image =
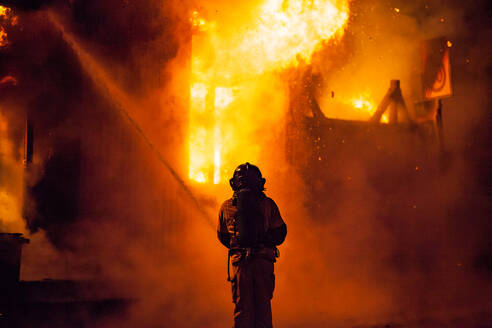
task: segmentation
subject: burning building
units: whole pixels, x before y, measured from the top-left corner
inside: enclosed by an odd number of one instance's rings
[[[226,269],[225,255],[215,239],[215,216],[220,200],[230,194],[228,180],[237,164],[248,161],[259,165],[267,178],[267,192],[276,196],[290,230],[278,267],[277,292],[273,305],[277,324],[287,327],[362,326],[467,326],[491,324],[488,296],[490,285],[489,199],[490,175],[485,164],[490,154],[483,108],[487,108],[487,64],[474,64],[482,57],[475,52],[478,36],[487,39],[481,10],[490,6],[478,0],[476,8],[462,8],[458,1],[409,4],[403,1],[272,0],[232,3],[221,1],[176,2],[172,1],[53,1],[3,1],[0,13],[0,233],[24,233],[32,242],[25,246],[15,311],[3,297],[0,324],[29,323],[113,327],[151,327],[166,324],[173,327],[221,327],[229,323],[229,292],[223,285]],[[445,34],[436,47],[428,41]],[[465,73],[476,75],[477,87]]]

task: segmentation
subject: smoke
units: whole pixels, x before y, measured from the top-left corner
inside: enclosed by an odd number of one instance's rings
[[[321,134],[326,139],[314,144],[327,150],[315,152],[324,164],[309,166],[302,173],[308,186],[295,193],[297,208],[292,205],[292,193],[282,197],[290,229],[284,257],[277,266],[279,273],[276,304],[278,325],[321,326],[332,324],[340,326],[396,323],[413,326],[470,325],[478,313],[491,307],[486,296],[490,289],[490,247],[482,232],[491,230],[487,220],[487,197],[478,193],[486,185],[490,185],[490,174],[476,169],[476,164],[487,159],[478,148],[487,148],[484,136],[477,137],[475,151],[471,151],[469,143],[477,128],[491,123],[485,118],[487,86],[491,75],[482,71],[480,83],[473,83],[473,76],[463,73],[483,70],[482,63],[470,68],[470,53],[481,46],[474,41],[491,29],[480,22],[478,10],[445,3],[360,2],[353,1],[351,11],[351,20],[341,44],[329,45],[314,57],[312,70],[322,87],[316,93],[322,111],[329,117],[352,119],[364,118],[346,107],[345,100],[362,96],[377,104],[386,92],[391,79],[400,78],[405,99],[411,110],[414,102],[422,99],[420,83],[420,41],[445,34],[452,42],[454,97],[443,101],[445,122],[445,154],[439,159],[432,138],[425,141],[405,138],[395,130],[389,134],[379,131],[365,132],[334,124],[333,132]],[[490,321],[486,316],[476,320],[485,324]],[[437,166],[440,159],[445,168]]]
[[[351,17],[342,39],[328,43],[313,56],[312,64],[266,74],[248,83],[231,110],[220,117],[235,126],[248,121],[236,146],[244,150],[241,156],[226,161],[232,166],[248,160],[259,165],[267,180],[267,193],[276,201],[290,230],[276,266],[277,282],[273,303],[275,325],[287,327],[347,326],[396,323],[418,326],[458,323],[490,308],[490,249],[487,196],[483,190],[491,177],[480,164],[488,155],[488,122],[484,113],[490,104],[486,98],[490,81],[490,63],[482,60],[481,49],[490,29],[480,21],[485,3],[478,1],[465,8],[456,2],[351,2]],[[15,71],[18,85],[3,106],[7,127],[1,129],[2,175],[6,177],[0,197],[3,230],[24,231],[20,223],[23,183],[28,191],[27,223],[32,232],[30,245],[25,248],[22,279],[97,279],[106,282],[108,295],[115,293],[134,300],[126,316],[100,324],[105,327],[198,327],[222,327],[231,323],[232,305],[226,278],[226,250],[217,242],[213,225],[220,202],[231,194],[227,185],[183,187],[182,182],[187,175],[191,34],[188,14],[195,8],[222,19],[224,26],[233,26],[239,12],[245,13],[241,20],[246,22],[255,3],[242,3],[237,7],[222,1],[194,3],[152,1],[111,1],[51,2],[40,11],[19,12],[19,27],[8,32],[11,45],[1,72]],[[436,146],[430,140],[383,131],[368,135],[336,130],[338,140],[344,140],[343,146],[330,144],[318,164],[312,165],[311,151],[293,161],[286,156],[286,116],[295,91],[291,84],[312,73],[319,86],[314,90],[321,109],[327,117],[344,117],[336,107],[362,94],[376,105],[387,90],[390,79],[399,78],[408,106],[421,99],[419,41],[444,34],[452,41],[454,97],[443,101],[446,150],[445,169],[439,168]],[[35,126],[35,157],[25,174],[20,163],[25,112]],[[4,189],[16,195],[15,201],[2,197]]]

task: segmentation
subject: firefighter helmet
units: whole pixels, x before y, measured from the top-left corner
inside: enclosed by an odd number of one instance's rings
[[[238,191],[244,188],[256,188],[260,191],[265,190],[264,186],[266,181],[262,176],[260,169],[256,166],[246,162],[246,163],[239,165],[235,170],[232,178],[229,180],[231,188],[235,191]]]

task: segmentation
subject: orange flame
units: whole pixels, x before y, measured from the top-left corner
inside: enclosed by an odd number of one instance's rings
[[[288,67],[297,65],[299,60],[310,62],[312,54],[322,46],[325,41],[342,36],[348,17],[348,0],[265,0],[262,4],[252,9],[254,15],[242,22],[234,22],[234,26],[224,26],[222,21],[206,21],[196,10],[192,14],[190,20],[195,33],[192,44],[192,75],[189,142],[190,152],[189,178],[201,183],[208,182],[218,183],[224,180],[226,172],[223,167],[233,167],[242,159],[254,161],[259,153],[257,146],[245,143],[250,138],[251,126],[257,124],[258,114],[254,100],[263,89],[272,88],[273,81],[266,76],[272,72],[282,70]]]
[[[377,109],[378,103],[374,98],[370,91],[367,90],[355,96],[351,95],[350,92],[343,93],[334,99],[332,98],[324,97],[321,105],[323,108],[324,114],[329,118],[348,120],[369,121],[376,111]],[[389,119],[386,113],[381,116],[381,123],[389,123]]]
[[[204,18],[200,17],[198,11],[193,11],[190,20],[193,27],[195,29],[199,31],[205,31],[205,28],[206,22]]]
[[[7,33],[4,28],[0,26],[0,47],[4,47],[9,44],[8,43]]]
[[[337,7],[336,1],[324,1],[318,0],[306,1],[296,0],[298,1],[268,0],[261,8],[257,26],[246,33],[239,47],[246,60],[254,60],[250,64],[256,73],[296,64],[298,56],[309,63],[312,53],[321,46],[322,42],[330,39],[338,33],[342,32],[348,17],[348,11],[347,2],[339,2]]]
[[[10,9],[4,6],[0,5],[0,17],[5,18],[7,17],[7,14]]]
[[[353,107],[359,112],[359,116],[363,119],[368,120],[375,112],[377,108],[377,107],[374,103],[369,100],[370,98],[367,93],[365,94],[358,96],[360,97],[353,98],[350,102]],[[389,119],[386,113],[382,115],[381,119],[381,123],[389,123]]]
[[[11,9],[7,7],[0,5],[0,48],[3,47],[7,46],[9,43],[6,29],[6,25],[14,26],[17,25],[18,21],[18,17],[13,15]]]

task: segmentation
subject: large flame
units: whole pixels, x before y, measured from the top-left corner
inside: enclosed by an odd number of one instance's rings
[[[271,70],[296,64],[297,58],[301,58],[308,62],[316,49],[321,46],[323,42],[342,32],[348,17],[347,2],[320,0],[296,0],[292,1],[278,0],[269,0],[261,7],[257,25],[245,34],[239,47],[243,60],[242,65],[248,60],[247,64],[255,72],[260,73],[266,70]]]
[[[251,136],[251,126],[258,123],[258,115],[266,113],[256,108],[258,104],[253,100],[265,89],[273,89],[275,81],[267,76],[273,72],[297,65],[298,61],[310,62],[312,54],[328,40],[342,35],[348,18],[348,0],[267,0],[251,9],[250,18],[227,25],[220,21],[207,21],[196,11],[192,13],[191,22],[194,28],[192,59],[192,72],[189,149],[190,153],[189,178],[201,183],[208,182],[218,183],[225,180],[227,172],[222,166],[230,168],[243,160],[256,161],[259,150],[256,144],[246,142]]]

